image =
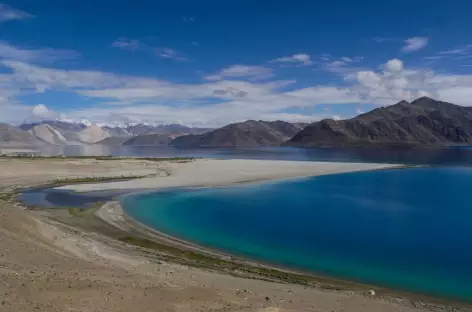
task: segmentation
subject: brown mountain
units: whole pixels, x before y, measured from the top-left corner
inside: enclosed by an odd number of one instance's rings
[[[21,146],[33,145],[39,143],[34,136],[27,132],[17,127],[12,126],[5,123],[0,123],[0,145],[4,145]]]
[[[230,124],[221,128],[199,135],[190,135],[182,136],[171,141],[169,145],[181,147],[196,147],[200,146],[215,147],[242,146],[262,146],[279,145],[299,131],[299,128],[289,123],[281,121],[272,122],[249,120],[245,122]]]
[[[259,122],[264,124],[268,126],[279,133],[279,134],[287,139],[291,138],[292,137],[300,131],[303,128],[295,124],[279,120],[275,121],[265,121],[259,120]]]
[[[182,134],[175,133],[173,134],[145,134],[136,136],[128,139],[122,143],[122,145],[129,146],[151,146],[168,145],[170,141],[182,135]]]
[[[472,144],[472,108],[460,106],[445,102],[439,101],[426,97],[422,97],[410,103],[402,101],[394,105],[375,109],[369,112],[347,120],[337,120],[327,119],[310,124],[292,138],[285,144],[294,146],[311,147],[319,146],[324,147],[372,146],[433,146],[456,145],[467,145]]]

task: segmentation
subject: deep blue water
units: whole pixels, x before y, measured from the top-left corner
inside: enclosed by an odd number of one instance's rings
[[[292,160],[315,161],[369,162],[385,163],[460,165],[472,165],[472,148],[463,147],[459,148],[426,149],[378,148],[316,148],[310,149],[286,147],[211,148],[189,149],[181,149],[170,147],[119,147],[96,145],[87,145],[85,146],[45,147],[42,151],[42,155],[54,155],[61,154],[69,156],[78,156],[82,155],[93,156],[100,156],[107,155],[137,157],[196,157],[232,159],[236,158],[253,159]]]
[[[177,189],[127,196],[122,199],[125,211],[140,222],[176,237],[234,254],[319,274],[452,298],[472,300],[472,207],[470,199],[472,192],[472,167],[427,167],[396,170],[387,170],[333,175],[286,181],[215,188]]]

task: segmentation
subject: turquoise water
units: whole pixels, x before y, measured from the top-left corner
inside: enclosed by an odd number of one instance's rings
[[[122,199],[125,211],[140,222],[166,233],[192,242],[238,255],[325,275],[435,295],[472,301],[472,206],[469,201],[472,190],[472,168],[462,167],[437,167],[375,171],[324,176],[305,179],[217,188],[177,189],[127,196]]]

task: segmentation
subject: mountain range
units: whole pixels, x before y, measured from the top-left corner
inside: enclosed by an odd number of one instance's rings
[[[17,127],[9,126],[7,129],[5,124],[3,133],[7,133],[11,132],[12,138],[0,138],[0,145],[14,144],[13,142],[18,145],[40,145],[44,144],[61,145],[95,144],[116,145],[121,145],[130,139],[125,145],[155,145],[149,138],[153,135],[166,139],[160,140],[159,144],[165,144],[178,136],[190,134],[200,134],[213,129],[207,128],[188,127],[178,124],[160,125],[138,124],[134,124],[114,126],[100,126],[92,124],[87,121],[75,122],[71,122],[60,120],[46,120],[39,122],[28,122]],[[21,132],[22,136],[17,135]],[[139,136],[143,136],[142,140]]]
[[[386,107],[381,107],[349,119],[341,120],[326,119],[308,124],[273,121],[251,120],[227,125],[218,129],[186,127],[178,124],[162,125],[134,124],[114,126],[98,126],[84,121],[76,123],[59,120],[54,120],[23,124],[18,127],[0,123],[0,146],[70,145],[79,144],[94,144],[136,146],[169,145],[177,147],[211,147],[258,146],[335,147],[359,147],[370,146],[385,147],[408,146],[435,146],[472,145],[472,107],[466,107],[423,97],[409,103],[405,101]]]
[[[369,112],[350,119],[342,120],[327,119],[310,124],[285,143],[285,145],[307,147],[327,147],[380,146],[388,147],[403,146],[435,146],[468,145],[472,144],[472,107],[464,107],[445,102],[439,101],[426,97],[422,97],[410,103],[406,101],[401,101],[397,104],[386,107],[380,107]]]

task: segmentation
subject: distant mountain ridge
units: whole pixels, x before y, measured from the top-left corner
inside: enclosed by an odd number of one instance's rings
[[[342,120],[327,119],[310,124],[288,141],[285,145],[307,147],[341,147],[364,146],[433,146],[456,145],[467,145],[472,144],[472,108],[460,106],[450,103],[439,101],[426,97],[422,97],[410,103],[403,101],[391,106],[378,108],[350,119]]]
[[[264,146],[279,145],[299,131],[300,129],[294,125],[283,121],[268,122],[262,121],[249,120],[244,122],[231,124],[223,127],[203,134],[197,135],[193,134],[179,137],[171,141],[169,144],[178,147],[204,147],[247,146]]]
[[[194,128],[176,124],[163,125],[137,124],[120,125],[115,127],[94,125],[86,121],[76,123],[60,120],[45,121],[37,123],[22,124],[19,128],[0,123],[0,144],[34,145],[41,144],[68,145],[73,144],[99,144],[132,146],[169,145],[177,147],[221,147],[244,146],[275,146],[318,147],[415,147],[465,145],[472,145],[472,107],[465,107],[425,97],[410,102],[402,101],[390,106],[381,107],[349,119],[341,120],[326,119],[309,124],[274,121],[251,120],[227,125],[218,129]]]
[[[120,145],[126,140],[122,138],[130,138],[141,135],[156,134],[170,134],[179,133],[183,135],[193,133],[200,134],[213,129],[207,128],[189,127],[177,124],[161,125],[153,125],[141,123],[115,126],[104,126],[100,127],[85,120],[80,122],[72,122],[61,120],[44,120],[46,121],[26,123],[19,126],[22,130],[29,131],[34,136],[41,141],[56,145],[81,144],[79,143],[92,144]],[[52,132],[57,132],[56,139],[51,138]],[[58,139],[61,136],[67,140]],[[32,131],[36,128],[41,131]],[[171,139],[177,136],[170,136]],[[109,138],[118,138],[116,139],[107,139]]]

